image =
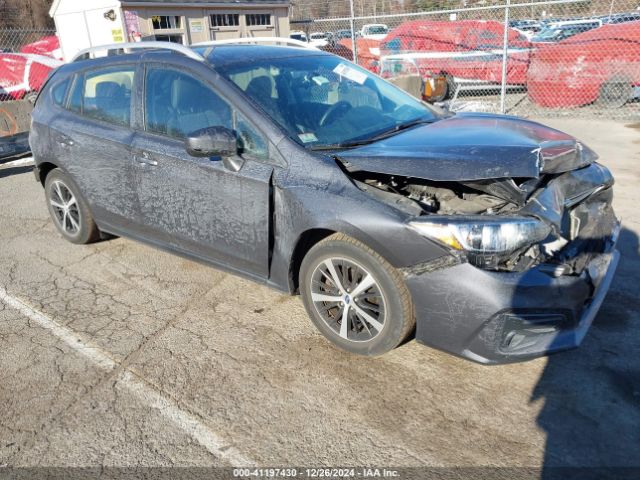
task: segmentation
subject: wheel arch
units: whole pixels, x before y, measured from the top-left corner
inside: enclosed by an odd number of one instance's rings
[[[57,168],[63,170],[60,166],[52,162],[46,161],[36,165],[36,177],[44,187],[47,176],[53,170]]]
[[[299,277],[301,264],[308,251],[319,242],[328,237],[336,233],[340,233],[333,229],[327,228],[312,228],[301,233],[296,242],[289,263],[289,280],[291,292],[295,294],[299,293]]]
[[[303,231],[298,237],[289,260],[289,291],[294,294],[299,293],[298,279],[302,262],[308,251],[316,244],[322,240],[336,233],[340,233],[355,239],[370,248],[377,253],[392,265],[397,268],[403,266],[403,259],[386,246],[375,238],[361,229],[348,222],[326,222]]]

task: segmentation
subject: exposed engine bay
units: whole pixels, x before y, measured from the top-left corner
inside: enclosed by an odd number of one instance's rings
[[[365,172],[353,172],[351,177],[360,187],[381,198],[396,204],[398,208],[415,215],[419,215],[431,213],[450,214],[495,214],[505,211],[512,211],[518,208],[518,204],[512,200],[507,200],[496,195],[483,192],[481,186],[456,182],[433,182],[416,178],[411,178]]]
[[[553,275],[580,275],[593,257],[605,251],[618,223],[611,207],[613,180],[608,170],[595,163],[586,167],[563,173],[542,175],[538,178],[508,178],[488,180],[456,182],[437,181],[357,170],[351,172],[346,164],[345,171],[360,189],[410,215],[422,218],[431,215],[449,215],[453,218],[468,215],[479,216],[531,216],[544,222],[550,226],[550,233],[545,240],[519,249],[507,255],[467,255],[462,259],[482,268],[501,271],[523,271],[539,264]]]

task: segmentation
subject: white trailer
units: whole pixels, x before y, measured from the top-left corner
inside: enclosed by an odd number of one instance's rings
[[[126,41],[126,33],[123,13],[120,2],[116,0],[77,0],[55,0],[50,10],[50,14],[54,20],[64,60],[69,61],[81,50],[95,46]]]

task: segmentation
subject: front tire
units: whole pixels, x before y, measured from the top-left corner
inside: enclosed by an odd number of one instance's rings
[[[57,229],[65,239],[72,243],[83,244],[91,243],[99,240],[100,234],[87,205],[75,184],[68,175],[58,169],[54,169],[47,176],[45,182],[45,193],[48,210]]]
[[[303,302],[310,318],[323,335],[340,348],[352,353],[371,356],[383,354],[395,348],[405,340],[415,325],[414,310],[410,295],[400,272],[374,251],[359,241],[342,234],[334,234],[310,248],[301,265],[299,284]]]

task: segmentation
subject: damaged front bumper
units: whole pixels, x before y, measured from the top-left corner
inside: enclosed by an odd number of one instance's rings
[[[562,274],[544,263],[523,272],[500,272],[483,270],[466,263],[432,269],[410,270],[405,271],[407,285],[412,295],[416,312],[416,340],[422,343],[483,364],[516,362],[576,347],[580,344],[597,313],[609,288],[619,260],[616,244],[620,225],[618,221],[606,241],[604,250],[592,258],[579,276]]]

